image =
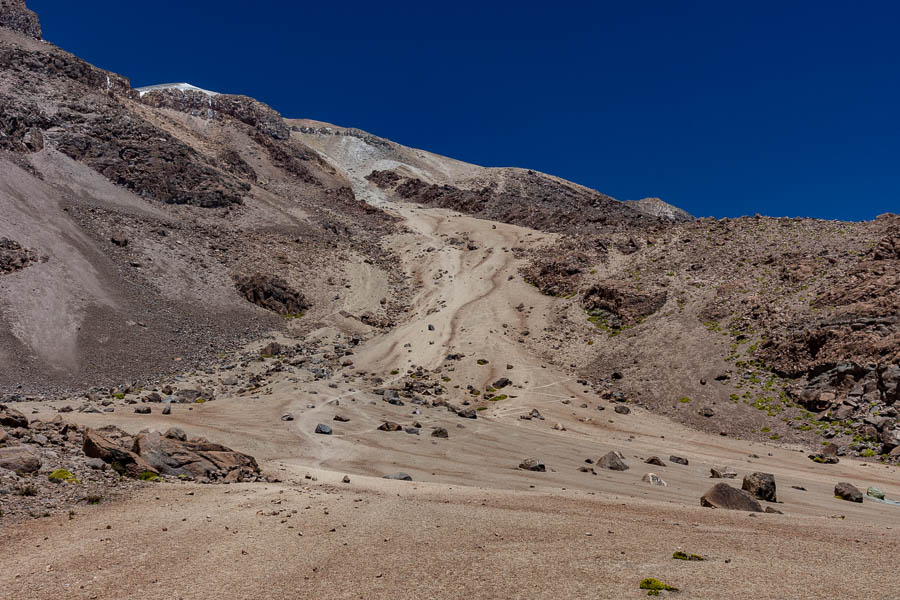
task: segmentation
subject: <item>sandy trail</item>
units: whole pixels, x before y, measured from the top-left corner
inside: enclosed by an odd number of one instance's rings
[[[552,301],[515,276],[518,266],[510,247],[539,243],[531,230],[475,219],[447,211],[398,206],[410,232],[396,237],[394,249],[416,285],[407,322],[357,348],[353,369],[383,374],[388,383],[401,381],[412,364],[435,370],[451,352],[466,356],[444,372],[452,401],[462,400],[467,383],[482,389],[503,375],[514,380],[507,397],[469,421],[445,410],[389,405],[363,385],[335,377],[336,386],[288,375],[272,377],[262,395],[222,398],[190,410],[177,406],[172,415],[72,414],[70,418],[93,426],[112,421],[130,431],[177,426],[255,455],[283,483],[222,486],[160,484],[128,502],[83,508],[71,522],[64,517],[29,522],[0,532],[0,590],[20,598],[335,598],[512,597],[629,598],[647,595],[636,588],[642,577],[655,576],[683,589],[685,598],[896,598],[896,558],[900,553],[900,508],[873,503],[853,504],[835,499],[831,490],[838,481],[880,486],[890,497],[900,497],[900,474],[896,468],[845,460],[836,465],[815,465],[799,450],[698,433],[635,406],[629,415],[617,414],[566,370],[543,363],[516,340],[545,326]],[[737,513],[699,508],[699,496],[710,487],[709,466],[732,465],[741,475],[758,470],[775,474],[782,515]],[[585,473],[578,468],[612,450],[624,452],[629,471]],[[382,289],[358,281],[350,301],[356,310],[377,304]],[[422,436],[375,430],[385,420],[422,423]],[[641,461],[654,454],[667,461],[670,453],[689,458],[689,466],[650,467]],[[678,547],[710,557],[703,563],[674,562],[670,555]],[[515,467],[530,455],[546,462],[547,473],[524,472]],[[640,480],[647,471],[658,472],[670,485],[653,488]],[[415,483],[385,481],[379,476],[396,471],[411,473]],[[319,422],[335,425],[332,437],[312,434]],[[438,425],[449,430],[449,439],[434,440],[427,434]],[[520,420],[535,407],[547,420]],[[39,415],[51,416],[52,406],[38,406]],[[278,419],[288,411],[296,417],[292,423]],[[338,413],[351,421],[332,423]],[[352,483],[339,483],[346,472]]]

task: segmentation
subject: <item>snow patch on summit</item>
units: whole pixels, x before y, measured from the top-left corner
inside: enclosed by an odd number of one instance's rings
[[[219,93],[207,90],[183,82],[181,83],[176,83],[160,84],[135,88],[141,97],[145,94],[154,90],[175,89],[179,90],[183,92],[192,91],[203,93],[209,96],[219,95]]]

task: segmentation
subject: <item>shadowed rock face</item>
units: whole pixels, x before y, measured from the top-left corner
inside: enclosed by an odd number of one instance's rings
[[[210,94],[199,91],[167,88],[148,91],[140,96],[141,102],[155,108],[167,108],[209,119],[221,119],[230,117],[255,128],[264,134],[279,140],[287,140],[290,136],[290,129],[285,123],[281,115],[267,105],[246,96],[225,94]]]
[[[718,508],[730,510],[737,510],[753,512],[763,512],[761,505],[750,493],[733,487],[725,483],[719,483],[714,486],[701,497],[701,506],[712,508]]]
[[[303,294],[293,289],[284,281],[280,279],[257,274],[255,275],[243,275],[236,277],[235,284],[239,293],[250,302],[268,310],[284,315],[299,315],[309,308],[309,304]]]
[[[584,233],[604,228],[631,225],[649,226],[670,222],[666,219],[643,213],[615,199],[598,192],[563,182],[533,171],[518,171],[501,187],[492,182],[469,190],[454,186],[430,184],[419,179],[403,177],[395,172],[376,170],[366,177],[370,182],[382,189],[394,192],[399,198],[427,205],[453,209],[493,220],[525,226],[551,232]]]
[[[37,14],[27,8],[25,0],[0,0],[0,26],[10,29],[37,39],[42,39],[42,32],[40,23]]]

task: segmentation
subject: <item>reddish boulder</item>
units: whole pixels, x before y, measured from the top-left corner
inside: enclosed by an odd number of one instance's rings
[[[28,419],[19,411],[5,405],[0,405],[0,425],[12,428],[28,428]]]
[[[213,443],[201,438],[190,440],[179,430],[171,430],[164,436],[154,430],[144,430],[135,437],[132,451],[161,473],[165,475],[215,479],[228,477],[232,471],[249,474],[259,472],[259,467],[253,457],[233,450],[225,446]],[[240,475],[233,475],[229,480],[241,480]]]
[[[139,477],[144,473],[149,472],[159,475],[158,471],[146,461],[135,453],[121,447],[115,442],[92,429],[86,429],[84,433],[83,450],[88,457],[100,459],[109,464],[119,473],[133,477]]]
[[[0,468],[23,473],[31,473],[37,471],[41,468],[42,462],[39,452],[28,446],[9,446],[0,448]]]

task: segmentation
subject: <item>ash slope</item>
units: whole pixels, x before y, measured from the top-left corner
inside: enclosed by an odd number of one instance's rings
[[[394,144],[360,131],[286,120],[268,106],[246,97],[208,92],[183,83],[132,89],[127,78],[97,68],[41,40],[38,18],[20,1],[3,4],[0,32],[0,106],[2,113],[0,208],[6,216],[0,224],[0,236],[38,257],[0,279],[0,390],[25,393],[135,380],[160,372],[176,371],[270,329],[285,327],[284,319],[248,303],[235,281],[274,279],[308,300],[310,318],[350,308],[339,299],[348,279],[346,264],[367,263],[372,279],[384,282],[390,299],[365,319],[371,324],[391,324],[403,307],[403,283],[390,274],[391,257],[381,248],[381,238],[394,230],[395,218],[381,209],[391,206],[387,193],[366,179],[374,168],[392,168],[423,182],[458,186],[461,190],[492,189],[501,201],[472,211],[485,216],[551,228],[576,225],[579,203],[601,203],[612,211],[608,225],[642,221],[642,215],[601,194],[549,176],[513,169],[487,169]],[[549,206],[538,219],[523,217],[537,202]],[[557,191],[568,199],[564,208],[555,207]],[[548,192],[537,201],[533,198],[536,187]]]

